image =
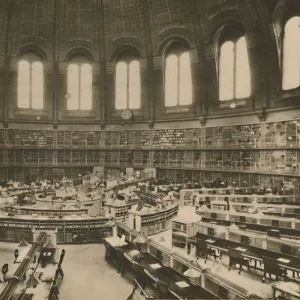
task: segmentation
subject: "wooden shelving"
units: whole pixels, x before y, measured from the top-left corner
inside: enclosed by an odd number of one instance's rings
[[[188,176],[197,181],[202,178],[217,178],[221,176],[226,181],[236,178],[242,182],[248,182],[250,175],[259,178],[277,178],[287,177],[292,178],[300,176],[300,119],[290,121],[218,127],[179,129],[113,131],[66,131],[42,130],[0,129],[0,166],[6,168],[70,168],[74,167],[91,168],[95,166],[126,167],[153,167],[160,168],[160,175],[164,171],[176,178],[177,183],[181,179],[185,180]],[[9,172],[4,169],[1,174]]]

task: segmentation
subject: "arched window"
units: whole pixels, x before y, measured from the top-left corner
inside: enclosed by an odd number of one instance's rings
[[[92,110],[92,65],[84,61],[79,60],[77,61],[75,60],[70,63],[68,67],[67,84],[67,92],[68,96],[67,101],[67,110]]]
[[[226,41],[222,44],[220,48],[219,69],[219,97],[220,101],[244,98],[249,97],[251,93],[251,82],[250,71],[247,47],[244,35],[238,39]]]
[[[291,18],[286,22],[284,34],[283,51],[283,79],[282,86],[284,90],[294,89],[300,86],[300,17],[296,16]]]
[[[18,66],[18,77],[17,104],[18,108],[27,109],[44,109],[44,77],[43,64],[40,59],[31,55],[29,55],[23,59],[19,61]]]
[[[181,105],[192,105],[192,88],[191,69],[191,65],[189,52],[185,51],[178,53],[171,53],[166,57],[165,70],[165,106],[169,107]]]
[[[140,109],[141,105],[141,99],[140,66],[139,61],[134,59],[130,61],[122,60],[117,62],[116,67],[116,79],[115,84],[116,84],[115,88],[116,90],[115,107],[117,110],[132,109]]]

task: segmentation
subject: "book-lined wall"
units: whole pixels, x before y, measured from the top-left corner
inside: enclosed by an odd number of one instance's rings
[[[45,148],[100,149],[120,148],[121,149],[135,149],[139,148],[148,149],[233,149],[237,148],[242,149],[261,149],[286,148],[298,148],[300,145],[300,120],[290,121],[245,125],[241,125],[222,127],[214,127],[191,129],[140,130],[132,131],[62,131],[40,130],[22,130],[6,129],[0,130],[0,146],[9,147],[32,147]]]
[[[55,179],[60,179],[64,177],[71,178],[76,178],[80,174],[84,175],[88,172],[93,172],[93,167],[71,167],[65,168],[47,167],[49,168],[43,167],[0,167],[0,180],[5,179],[11,179],[20,181],[22,183],[29,183],[33,180],[37,179],[37,178],[50,180]]]
[[[280,188],[284,185],[285,189],[288,189],[290,194],[300,194],[300,179],[299,177],[262,174],[243,173],[235,172],[216,172],[212,171],[192,170],[168,169],[162,169],[158,168],[156,173],[159,180],[165,180],[169,183],[176,184],[176,183],[199,182],[221,180],[229,184],[234,185],[245,187],[262,186],[268,187],[269,186],[274,186]]]
[[[217,172],[222,171],[233,172],[276,174],[293,175],[300,176],[300,149],[280,150],[246,150],[242,149],[238,150],[231,149],[225,150],[185,150],[181,149],[175,150],[117,150],[113,149],[109,150],[91,150],[84,149],[80,150],[60,149],[39,149],[0,149],[0,167],[11,167],[15,166],[22,167],[91,167],[95,166],[120,167],[154,167],[184,169],[198,169]]]
[[[0,129],[0,165],[5,177],[10,176],[9,170],[20,168],[27,169],[53,169],[66,170],[79,168],[88,169],[98,166],[104,166],[110,168],[134,167],[138,168],[149,167],[154,167],[167,170],[171,173],[182,174],[188,171],[192,171],[193,177],[198,178],[201,170],[201,174],[214,174],[213,177],[221,173],[224,178],[239,175],[239,178],[260,178],[257,174],[279,178],[284,177],[291,178],[300,176],[300,120],[291,121],[219,127],[214,127],[187,129],[177,129],[122,131],[69,131]],[[203,178],[210,178],[210,175],[203,175]],[[240,179],[244,182],[252,180]]]

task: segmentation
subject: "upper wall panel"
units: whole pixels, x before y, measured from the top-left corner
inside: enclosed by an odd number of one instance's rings
[[[145,52],[144,49],[145,42],[143,20],[142,11],[142,1],[138,0],[116,0],[112,1],[108,0],[104,0],[104,5],[106,50],[108,60],[111,56],[112,52],[120,46],[126,44],[130,44],[138,48],[142,54]]]
[[[189,14],[189,1],[181,0],[148,0],[150,22],[151,26],[153,49],[157,53],[160,48],[162,43],[169,38],[173,36],[179,36],[188,40],[190,44],[194,44],[194,36],[192,23],[191,18]]]
[[[52,50],[53,36],[54,3],[54,0],[43,1],[33,0],[22,0],[18,6],[15,4],[13,8],[11,23],[10,28],[10,35],[9,35],[12,39],[12,53],[16,54],[22,46],[29,44],[36,44],[44,48],[47,53],[50,54]]]
[[[5,1],[0,1],[0,55],[3,55],[5,52],[5,36],[7,24],[8,12],[8,3]],[[1,61],[3,60],[0,57]],[[2,64],[1,62],[0,65]]]
[[[59,31],[59,55],[61,60],[63,60],[69,51],[76,48],[85,48],[91,52],[96,59],[98,55],[99,45],[99,19],[99,7],[94,0],[61,0],[59,10],[59,26],[57,30]]]

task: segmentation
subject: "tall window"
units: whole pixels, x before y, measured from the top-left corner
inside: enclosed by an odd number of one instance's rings
[[[223,43],[220,49],[219,72],[219,99],[222,101],[242,98],[249,97],[251,93],[251,83],[249,62],[246,41],[245,37],[241,37],[236,41],[227,41]]]
[[[17,104],[18,108],[27,109],[43,109],[44,105],[44,101],[43,97],[44,93],[44,80],[43,63],[39,61],[31,60],[20,60],[18,64],[18,81]]]
[[[68,67],[68,71],[67,92],[68,96],[67,101],[67,110],[92,110],[92,68],[91,64],[87,63],[70,63]]]
[[[294,89],[300,86],[300,17],[293,17],[287,21],[285,27],[283,49],[283,81],[282,86],[284,90]]]
[[[189,53],[186,51],[179,54],[172,54],[168,55],[166,59],[165,74],[165,106],[169,107],[181,105],[188,105],[192,104],[192,89],[191,70],[191,66]]]
[[[119,61],[116,66],[116,92],[115,107],[117,110],[130,109],[139,109],[141,106],[141,102],[140,97],[141,99],[140,66],[139,61],[133,60],[129,62],[125,61]]]

